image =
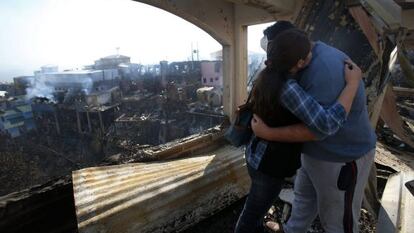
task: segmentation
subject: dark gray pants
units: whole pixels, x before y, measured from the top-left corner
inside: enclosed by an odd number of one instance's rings
[[[294,191],[295,195],[290,219],[284,226],[285,233],[305,233],[317,215],[319,214],[322,226],[327,233],[358,233],[358,223],[364,190],[374,158],[375,153],[375,149],[351,163],[340,163],[328,162],[315,159],[305,154],[302,154],[302,166],[298,171],[295,182]]]

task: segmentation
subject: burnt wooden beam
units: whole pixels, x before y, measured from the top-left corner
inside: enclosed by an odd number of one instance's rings
[[[414,98],[414,89],[412,88],[397,87],[393,87],[393,90],[396,96],[397,95],[399,97],[410,97]]]
[[[75,232],[77,227],[75,208],[73,198],[72,182],[70,177],[65,177],[60,179],[54,180],[41,185],[32,187],[32,188],[0,197],[0,232],[15,233],[19,232],[24,233],[30,232],[57,233]]]

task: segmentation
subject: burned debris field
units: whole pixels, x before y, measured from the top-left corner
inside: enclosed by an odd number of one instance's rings
[[[129,63],[128,57],[114,56],[100,59],[107,65],[103,68],[96,64],[96,69],[112,70],[112,74],[101,73],[103,80],[98,76],[94,80],[96,71],[86,72],[53,72],[46,70],[58,68],[43,67],[43,72],[36,81],[30,80],[35,78],[25,77],[15,78],[15,84],[8,85],[15,92],[15,96],[1,97],[2,115],[6,125],[9,121],[10,127],[0,135],[1,180],[3,184],[0,191],[2,195],[28,188],[62,176],[70,175],[73,170],[102,164],[105,159],[119,155],[121,161],[133,155],[143,148],[155,146],[202,132],[223,122],[225,118],[221,105],[220,87],[202,88],[202,66],[211,63],[221,66],[221,62],[176,62],[169,65],[163,63],[152,70]],[[64,81],[68,78],[73,78],[72,82]],[[120,68],[120,64],[127,64]]]

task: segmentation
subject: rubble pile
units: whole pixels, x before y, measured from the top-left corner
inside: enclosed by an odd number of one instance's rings
[[[0,189],[0,195],[4,195],[13,192],[17,191],[36,185],[44,183],[50,180],[64,175],[68,175],[73,169],[77,169],[79,166],[66,157],[74,154],[68,154],[64,157],[57,152],[46,149],[43,145],[31,143],[21,143],[3,136],[1,137],[0,162],[1,169],[0,182],[3,184]]]
[[[202,61],[168,63],[164,61],[159,65],[145,67],[130,63],[129,56],[115,55],[97,60],[94,65],[85,70],[71,70],[58,72],[58,66],[44,66],[32,76],[23,76],[14,78],[14,85],[0,86],[1,90],[7,90],[9,95],[0,97],[0,117],[5,117],[0,122],[0,133],[2,137],[0,151],[0,182],[4,183],[0,191],[0,195],[30,187],[37,184],[41,184],[58,177],[69,175],[75,170],[108,162],[113,164],[131,161],[144,161],[155,160],[142,151],[146,148],[159,145],[202,132],[221,123],[224,118],[222,106],[221,87],[210,87],[200,94],[196,91],[202,87]],[[211,64],[221,64],[221,61],[216,61]],[[210,64],[206,68],[215,69]],[[11,91],[9,86],[17,89]]]

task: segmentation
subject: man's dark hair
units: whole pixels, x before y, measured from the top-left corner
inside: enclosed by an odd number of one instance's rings
[[[273,40],[269,43],[267,56],[270,67],[276,69],[282,73],[287,73],[290,69],[294,67],[300,59],[306,59],[311,49],[311,43],[307,35],[304,31],[294,28],[282,32]]]
[[[268,41],[273,40],[277,35],[286,30],[296,28],[291,22],[281,20],[283,21],[278,21],[272,25],[266,28],[263,32],[263,34],[267,37]]]

